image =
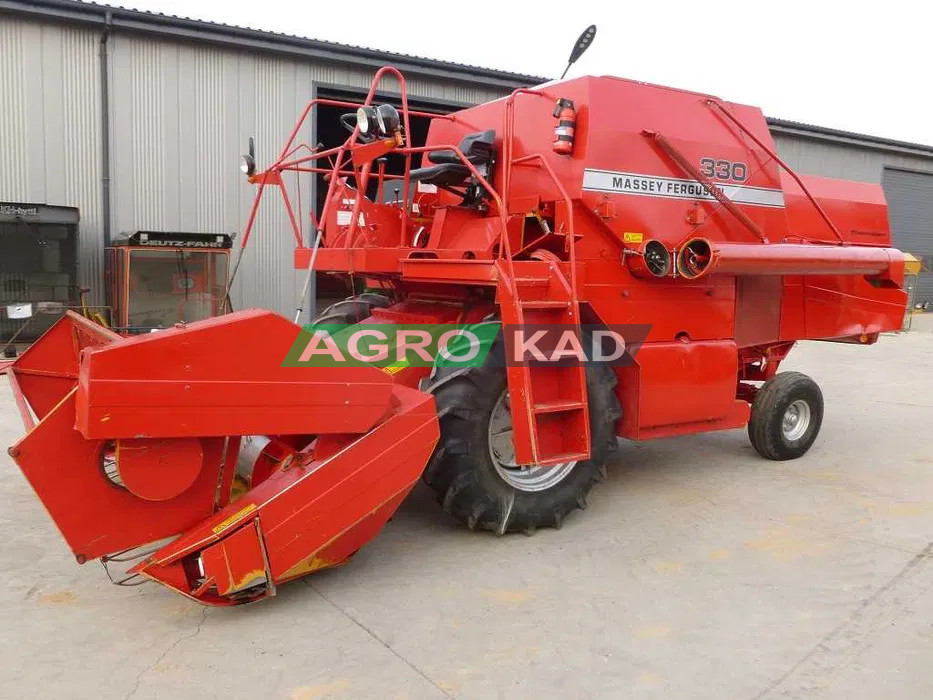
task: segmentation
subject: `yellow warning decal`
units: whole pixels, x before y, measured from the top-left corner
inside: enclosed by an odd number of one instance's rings
[[[214,534],[218,534],[232,525],[243,516],[257,509],[256,504],[252,503],[241,509],[241,510],[224,520],[212,529]]]
[[[623,237],[624,243],[639,243],[643,242],[644,237],[643,233],[637,232],[624,232]]]
[[[390,375],[393,375],[410,366],[407,362],[404,362],[400,364],[395,364],[382,368],[384,372]]]

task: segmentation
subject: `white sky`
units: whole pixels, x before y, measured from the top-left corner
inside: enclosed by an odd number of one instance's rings
[[[477,0],[398,1],[242,0],[110,0],[129,7],[549,77],[559,76],[576,36],[591,22],[599,29],[592,47],[567,75],[610,74],[713,94],[725,99],[759,106],[769,116],[933,145],[933,89],[929,75],[933,62],[933,10],[919,0],[838,1],[834,0],[717,0],[654,0],[576,0],[529,2]]]

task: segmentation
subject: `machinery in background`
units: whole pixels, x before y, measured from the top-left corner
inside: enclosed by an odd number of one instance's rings
[[[915,303],[915,295],[919,276],[923,270],[923,261],[909,252],[905,254],[905,288],[907,292],[908,299],[907,304],[907,310],[902,328],[903,331],[908,331],[912,328],[913,317],[915,313],[922,313],[926,311],[928,305],[925,303]]]
[[[77,279],[79,212],[78,208],[37,203],[0,202],[0,351],[0,355],[15,356],[17,345],[32,342],[45,332],[69,309],[78,310],[82,307]]]
[[[0,212],[0,349],[6,358],[16,357],[18,345],[25,345],[41,336],[67,311],[72,310],[101,325],[129,335],[169,328],[176,324],[206,319],[230,311],[228,292],[229,257],[233,239],[232,235],[183,232],[139,231],[120,235],[105,250],[105,306],[95,306],[87,300],[93,289],[77,285],[78,209],[45,205],[1,203]]]
[[[222,314],[228,309],[226,296],[232,235],[226,234],[208,234],[185,232],[137,231],[113,240],[106,250],[106,270],[107,298],[111,311],[111,326],[120,333],[133,334],[172,327],[176,324],[202,320]]]

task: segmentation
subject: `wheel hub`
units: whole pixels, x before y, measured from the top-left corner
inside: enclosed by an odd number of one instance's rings
[[[490,455],[497,472],[509,485],[518,490],[528,492],[544,491],[558,484],[570,474],[577,462],[573,461],[546,466],[532,465],[518,465],[515,460],[509,391],[505,389],[491,412],[488,430],[488,442]]]
[[[800,439],[806,432],[809,426],[810,422],[811,413],[809,405],[806,401],[798,399],[789,405],[784,414],[782,421],[782,431],[786,440],[791,441]]]

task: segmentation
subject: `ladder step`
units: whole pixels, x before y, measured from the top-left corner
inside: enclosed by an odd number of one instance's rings
[[[556,309],[567,308],[571,305],[569,301],[550,300],[522,300],[520,303],[522,308],[533,309]]]
[[[554,401],[543,402],[534,405],[534,412],[537,414],[564,412],[576,410],[581,410],[587,406],[584,402],[573,400],[556,400]]]

